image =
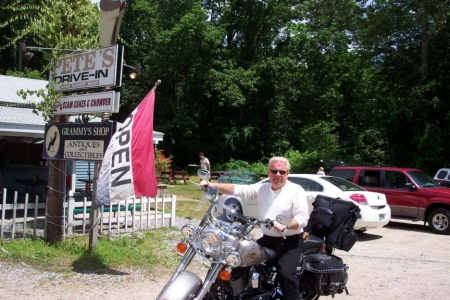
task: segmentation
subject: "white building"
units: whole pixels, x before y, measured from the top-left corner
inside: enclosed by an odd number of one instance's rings
[[[31,179],[34,175],[39,174],[42,179],[48,177],[47,169],[42,161],[42,143],[44,136],[45,126],[45,122],[42,114],[36,114],[33,112],[32,103],[38,103],[43,100],[35,95],[31,96],[27,96],[26,101],[16,93],[20,90],[38,90],[46,88],[49,81],[0,75],[0,139],[5,138],[8,142],[9,153],[12,157],[8,157],[10,164],[4,177],[4,187],[16,190],[24,190],[24,186],[15,182],[16,179]],[[79,189],[84,189],[84,183],[76,179],[93,179],[93,162],[83,161],[68,161],[72,162],[67,169],[72,171],[72,190]],[[154,145],[163,140],[164,133],[153,131],[153,143]],[[99,122],[99,118],[93,121]]]

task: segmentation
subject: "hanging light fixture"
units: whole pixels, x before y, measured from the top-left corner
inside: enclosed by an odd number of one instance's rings
[[[135,67],[129,65],[123,64],[125,66],[130,68],[134,70],[134,72],[130,73],[129,76],[131,79],[135,79],[137,76],[137,74],[140,74],[141,70],[141,66],[138,65]]]

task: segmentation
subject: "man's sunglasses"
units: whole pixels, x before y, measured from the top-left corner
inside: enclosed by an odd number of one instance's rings
[[[289,171],[283,170],[270,170],[271,173],[274,174],[280,173],[280,175],[284,175]]]

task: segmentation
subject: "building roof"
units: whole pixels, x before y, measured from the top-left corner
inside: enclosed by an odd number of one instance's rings
[[[29,103],[37,103],[44,100],[36,95],[30,96],[25,100],[20,96],[16,92],[22,89],[27,90],[37,90],[46,88],[49,81],[0,75],[0,136],[11,136],[24,137],[43,138],[46,124],[41,113],[35,114]],[[156,144],[163,139],[164,134],[153,130],[153,142]],[[100,118],[95,118],[93,122],[100,122]],[[119,122],[118,129],[122,125]]]
[[[48,81],[44,80],[32,79],[1,75],[0,76],[0,105],[8,105],[8,103],[22,104],[33,103],[38,103],[44,100],[42,98],[35,95],[29,96],[28,95],[25,101],[21,96],[17,95],[17,91],[24,90],[35,90],[46,89]]]

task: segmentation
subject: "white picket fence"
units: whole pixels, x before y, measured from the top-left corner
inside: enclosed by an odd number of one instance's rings
[[[99,217],[96,221],[98,222],[99,234],[113,235],[133,232],[153,228],[160,228],[166,226],[171,227],[175,225],[176,195],[166,196],[163,192],[155,198],[146,197],[124,200],[99,208]],[[6,204],[8,196],[5,188],[0,206],[1,217],[0,224],[0,239],[8,239],[21,238],[27,236],[31,236],[35,237],[45,235],[45,228],[46,216],[45,211],[46,203],[43,203],[38,194],[31,204],[29,193],[19,198],[19,192],[14,192],[12,204]],[[63,217],[64,237],[79,234],[84,235],[88,234],[91,226],[90,218],[90,214],[92,203],[87,197],[80,199],[70,198],[63,203]]]
[[[14,239],[16,236],[21,237],[31,235],[35,237],[44,234],[45,215],[40,212],[45,211],[46,205],[42,200],[42,196],[36,195],[35,199],[31,199],[30,195],[26,194],[22,197],[23,193],[19,199],[19,194],[16,190],[13,194],[13,204],[6,204],[8,196],[7,189],[4,189],[0,206],[0,240],[5,239]]]
[[[99,220],[98,218],[99,233],[115,234],[153,228],[160,228],[166,226],[171,227],[175,225],[176,195],[167,196],[163,195],[161,197],[155,198],[146,197],[124,200],[99,208]],[[66,217],[67,223],[67,234],[70,235],[77,233],[81,234],[87,234],[90,226],[90,214],[92,202],[85,198],[81,201],[76,201],[72,197],[66,205],[67,210],[63,210],[68,213]]]

